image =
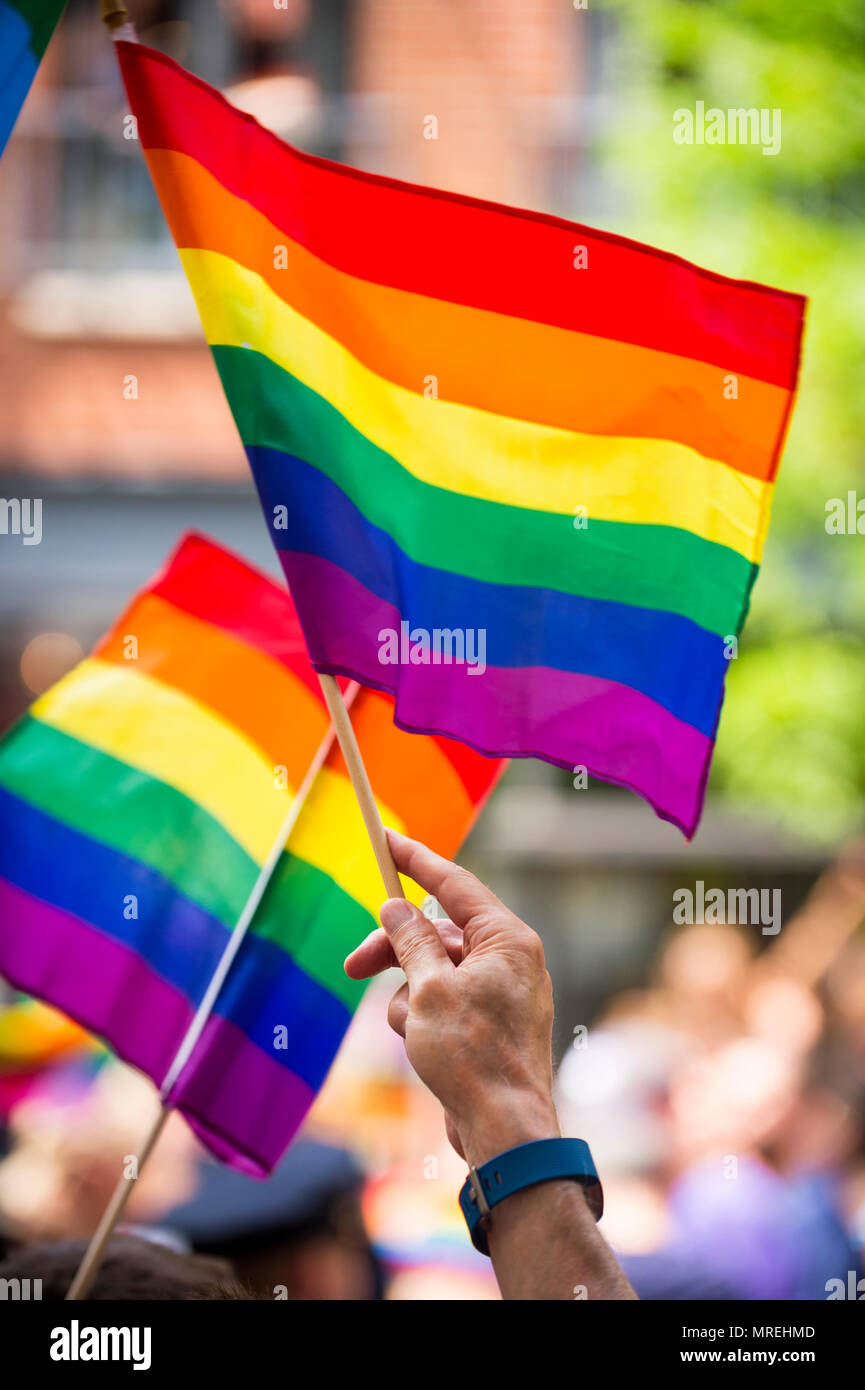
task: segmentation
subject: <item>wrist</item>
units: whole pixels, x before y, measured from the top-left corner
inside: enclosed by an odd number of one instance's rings
[[[561,1132],[552,1097],[549,1093],[529,1092],[515,1092],[509,1089],[504,1094],[485,1096],[482,1104],[464,1121],[457,1120],[456,1125],[466,1162],[471,1166],[477,1167],[506,1150],[534,1140],[560,1137]]]
[[[568,1225],[572,1235],[579,1231],[587,1233],[603,1213],[603,1193],[591,1153],[586,1143],[580,1139],[552,1136],[520,1143],[471,1168],[459,1194],[459,1202],[475,1247],[486,1255],[491,1253],[489,1237],[493,1231],[499,1254],[511,1243],[514,1233],[538,1226],[538,1217],[549,1227],[558,1224]]]

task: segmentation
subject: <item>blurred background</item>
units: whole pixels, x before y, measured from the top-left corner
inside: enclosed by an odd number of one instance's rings
[[[861,488],[865,407],[865,11],[856,0],[587,0],[129,0],[141,40],[165,51],[301,148],[394,176],[563,215],[658,245],[726,274],[764,281],[810,296],[803,376],[750,618],[731,670],[705,816],[692,846],[633,796],[592,782],[587,789],[539,762],[512,765],[463,856],[543,937],[556,990],[560,1104],[566,1128],[590,1140],[607,1186],[606,1232],[647,1298],[825,1298],[827,1281],[861,1271],[865,1213],[865,539],[826,532],[826,503]],[[0,536],[0,728],[79,659],[188,526],[203,529],[276,575],[276,566],[245,461],[127,113],[113,54],[92,0],[70,0],[0,167],[0,495],[43,499],[42,543]],[[245,1277],[307,1297],[494,1298],[487,1262],[472,1252],[455,1202],[464,1167],[447,1149],[437,1108],[411,1080],[383,1021],[389,980],[371,989],[287,1169],[231,1231],[216,1216],[236,1199],[209,1188],[181,1121],[133,1215],[242,1266]],[[0,1091],[10,1155],[0,1167],[0,1225],[9,1239],[86,1234],[112,1184],[117,1143],[135,1147],[147,1089],[55,1016],[12,1002],[5,1036],[0,1013]],[[753,927],[672,924],[673,892],[700,879],[708,886],[780,889],[784,924],[776,938]],[[781,109],[782,149],[674,144],[673,112],[695,105]],[[437,117],[437,139],[423,138],[428,116]]]

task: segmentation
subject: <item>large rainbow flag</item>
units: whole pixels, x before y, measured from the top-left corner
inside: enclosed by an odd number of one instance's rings
[[[138,595],[92,654],[36,702],[0,745],[0,975],[67,1013],[161,1084],[329,722],[288,593],[204,537],[184,539],[162,573]],[[204,1032],[169,1097],[215,1154],[250,1172],[267,1173],[279,1159],[325,1078],[363,989],[344,974],[343,958],[375,925],[384,891],[339,751],[333,751],[318,775]],[[406,734],[393,726],[392,701],[377,691],[360,691],[351,715],[385,821],[452,855],[501,767],[455,742]]]
[[[561,220],[370,175],[295,151],[166,57],[143,46],[119,42],[119,60],[152,177],[175,238],[301,619],[313,665],[392,692],[402,727],[449,734],[490,755],[535,756],[629,786],[690,835],[698,823],[721,707],[731,637],[742,628],[766,533],[774,481],[797,378],[804,309],[803,297],[714,274],[653,248]]]
[[[0,0],[0,156],[2,154],[33,81],[42,58],[65,5],[65,0]]]

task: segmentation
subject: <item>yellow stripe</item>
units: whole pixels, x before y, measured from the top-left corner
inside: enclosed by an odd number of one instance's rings
[[[265,861],[295,791],[274,787],[274,768],[251,741],[195,699],[143,672],[88,658],[33,704],[30,714],[49,725],[175,788],[208,811],[259,865]]]
[[[204,250],[180,251],[210,345],[246,346],[264,354],[330,402],[350,423],[422,481],[438,487],[492,501],[569,515],[582,505],[596,519],[676,526],[737,550],[750,560],[759,560],[772,487],[682,444],[663,440],[583,434],[509,418],[453,402],[428,399],[385,380],[359,362],[344,347],[281,300],[260,276],[218,253]],[[429,363],[429,373],[435,376],[437,363]]]
[[[250,740],[198,701],[142,671],[87,658],[32,705],[31,716],[178,790],[213,816],[259,865],[265,861],[296,790],[275,788],[273,766]],[[352,787],[344,774],[325,767],[315,781],[288,844],[291,851],[325,873],[376,916],[385,892]],[[403,832],[406,825],[391,807],[378,803],[383,822]],[[423,902],[423,891],[407,882],[413,900]]]
[[[344,774],[325,767],[316,779],[297,825],[287,843],[290,851],[330,876],[343,890],[369,910],[377,921],[379,908],[386,894],[359,808],[349,781]],[[403,833],[406,829],[404,822],[391,808],[377,801],[382,822]],[[425,893],[409,880],[405,880],[406,891],[412,900],[422,904]]]

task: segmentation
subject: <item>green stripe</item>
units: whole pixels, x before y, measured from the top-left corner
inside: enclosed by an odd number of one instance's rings
[[[736,551],[679,528],[591,519],[585,529],[576,529],[572,517],[506,505],[466,496],[423,483],[370,441],[323,398],[264,356],[249,349],[216,346],[212,351],[244,445],[277,449],[297,456],[323,472],[342,489],[368,521],[391,535],[413,561],[490,583],[541,588],[680,614],[723,637],[738,631],[745,599],[758,569]]]
[[[296,856],[283,854],[254,920],[255,933],[285,949],[300,967],[354,1011],[366,986],[348,979],[343,968],[344,959],[378,924],[371,914],[325,873]]]
[[[28,715],[0,742],[0,781],[10,791],[74,829],[156,870],[186,896],[230,928],[234,925],[259,871],[253,860],[206,811],[174,788]]]
[[[27,715],[0,741],[0,781],[10,792],[82,834],[156,870],[183,895],[199,905],[232,930],[258,874],[258,866],[208,813],[177,790]],[[253,931],[285,950],[305,972],[353,1009],[362,991],[344,975],[343,957],[375,926],[372,916],[323,872],[295,856],[284,853],[254,921]]]
[[[42,57],[65,5],[65,0],[4,0],[10,8],[16,10],[26,22],[30,30],[29,46],[37,60]]]

